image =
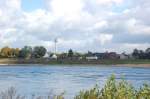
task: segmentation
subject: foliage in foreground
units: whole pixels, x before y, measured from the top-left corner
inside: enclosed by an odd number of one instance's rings
[[[124,80],[120,81],[121,82],[116,82],[115,77],[113,74],[108,80],[105,85],[104,88],[100,89],[97,85],[93,88],[89,90],[83,91],[81,91],[76,97],[75,95],[75,99],[150,99],[150,86],[147,84],[142,84],[144,85],[139,88],[141,89],[136,89],[130,84]]]
[[[138,89],[136,89],[130,84],[126,81],[125,80],[117,81],[116,80],[114,75],[112,75],[107,81],[105,85],[102,89],[97,86],[99,85],[97,85],[93,88],[89,90],[82,91],[81,90],[79,94],[74,97],[74,99],[150,99],[150,86],[148,84],[144,84]],[[54,95],[51,93],[46,96],[34,96],[33,94],[32,98],[27,98],[29,97],[19,95],[13,87],[7,90],[8,91],[2,92],[0,94],[0,99],[64,99],[64,95],[63,93],[59,95]]]
[[[59,95],[55,95],[51,93],[46,96],[38,96],[32,95],[30,98],[26,96],[23,96],[17,93],[16,89],[13,87],[9,88],[9,89],[5,91],[0,93],[0,99],[64,99],[63,94],[63,93]]]

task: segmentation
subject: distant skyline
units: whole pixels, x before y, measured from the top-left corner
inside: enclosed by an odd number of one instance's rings
[[[39,45],[45,46],[49,50],[54,51],[54,41],[57,37],[57,51],[62,52],[66,51],[71,48],[76,51],[83,52],[91,51],[96,52],[113,51],[122,52],[126,51],[127,52],[131,52],[134,48],[143,49],[150,47],[150,0],[0,0],[0,47],[8,46],[13,47],[18,47],[20,48],[26,45],[34,46]]]

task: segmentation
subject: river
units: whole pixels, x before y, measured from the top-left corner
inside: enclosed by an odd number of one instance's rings
[[[0,91],[3,91],[7,89],[12,86],[16,88],[19,94],[20,93],[28,96],[33,94],[38,95],[45,95],[51,92],[58,94],[58,93],[65,92],[65,97],[69,99],[70,99],[81,90],[90,88],[97,84],[101,87],[103,87],[107,79],[111,74],[115,74],[117,79],[118,80],[119,80],[123,77],[130,83],[131,83],[137,88],[144,83],[150,83],[150,68],[143,67],[143,68],[117,66],[94,65],[82,66],[84,65],[75,65],[71,66],[67,65],[20,65],[22,66],[17,65],[13,65],[5,66],[1,65],[0,68]]]

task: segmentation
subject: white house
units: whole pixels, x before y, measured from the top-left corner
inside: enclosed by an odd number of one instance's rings
[[[87,56],[86,59],[89,60],[97,60],[99,58],[96,56]]]
[[[55,54],[54,54],[50,57],[53,59],[57,59],[57,55]]]
[[[49,54],[47,52],[44,56],[44,58],[49,58]]]

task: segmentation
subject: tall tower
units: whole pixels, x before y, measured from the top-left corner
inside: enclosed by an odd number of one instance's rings
[[[57,52],[57,43],[58,41],[56,37],[54,41],[55,45],[55,55]]]

